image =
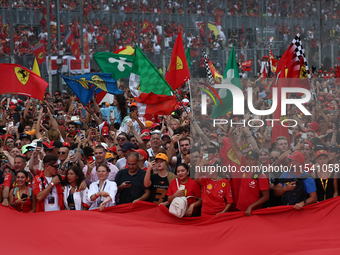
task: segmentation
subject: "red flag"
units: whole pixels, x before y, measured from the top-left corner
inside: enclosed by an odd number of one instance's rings
[[[190,74],[188,65],[183,46],[182,36],[179,32],[172,53],[167,73],[165,78],[166,80],[172,88],[174,90],[175,90],[188,80],[190,79]]]
[[[7,84],[11,86],[0,86],[0,94],[6,94],[6,93],[23,95],[35,98],[39,100],[43,100],[46,88],[47,88],[48,84],[45,80],[28,69],[16,64],[0,64],[0,84]]]
[[[142,31],[145,33],[149,31],[152,26],[152,23],[148,21],[147,20],[146,18],[144,24],[143,22],[143,27]]]
[[[70,45],[71,49],[72,52],[75,57],[78,57],[80,55],[79,46],[78,42],[75,39],[72,32],[70,31],[66,37],[65,40],[66,43]]]
[[[283,136],[287,137],[289,145],[289,135],[288,128],[281,125],[281,87],[297,87],[304,88],[310,91],[310,85],[307,72],[308,72],[308,67],[304,58],[303,53],[303,49],[299,35],[297,35],[286,51],[281,58],[280,62],[278,64],[276,75],[277,79],[277,83],[274,85],[278,87],[277,99],[278,101],[276,110],[274,113],[274,119],[275,119],[272,131],[272,142],[273,144],[278,136]]]
[[[135,97],[136,102],[137,101],[139,112],[141,114],[167,115],[170,115],[173,111],[177,103],[177,101],[175,95],[171,96],[168,96],[155,94],[151,92],[152,93],[142,93],[138,96],[140,97]]]
[[[36,57],[37,61],[38,64],[40,65],[46,61],[44,54],[45,53],[45,49],[43,44],[41,42],[40,44],[34,47],[33,50],[34,53]]]
[[[252,66],[252,62],[254,61],[250,60],[246,60],[248,61],[241,62],[241,67],[243,71],[251,71]]]

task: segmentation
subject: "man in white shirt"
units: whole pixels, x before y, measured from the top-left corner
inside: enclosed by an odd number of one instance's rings
[[[145,120],[143,117],[139,117],[138,114],[138,108],[136,103],[134,102],[130,104],[130,115],[125,117],[122,122],[120,128],[118,132],[119,133],[123,132],[127,134],[128,130],[128,126],[127,123],[131,121],[133,124],[133,128],[140,136],[141,134],[141,130],[144,130],[145,128]]]
[[[147,151],[149,155],[149,157],[155,156],[158,152],[161,147],[161,134],[159,130],[156,130],[151,133],[151,140],[150,138],[151,144],[151,149],[150,147]]]

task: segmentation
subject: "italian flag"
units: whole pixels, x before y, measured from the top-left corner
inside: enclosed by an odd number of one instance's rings
[[[174,92],[161,74],[157,70],[154,64],[149,60],[138,46],[136,46],[132,68],[131,74],[130,75],[129,88],[137,103],[139,114],[170,115],[174,109],[177,103]]]

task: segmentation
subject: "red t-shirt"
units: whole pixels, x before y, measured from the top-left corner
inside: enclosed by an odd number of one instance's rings
[[[224,210],[228,202],[229,203],[233,203],[232,191],[230,184],[228,180],[224,179],[218,181],[214,181],[209,178],[201,178],[202,196],[202,210],[201,212],[202,216],[207,215],[215,215],[220,212]]]
[[[245,178],[241,179],[241,184],[238,199],[236,206],[237,209],[241,211],[246,211],[249,206],[254,203],[261,198],[261,191],[268,190],[269,190],[269,182],[267,177],[265,174],[251,173],[246,173],[246,174]],[[255,208],[253,209],[258,209],[262,207],[257,207],[259,208]]]
[[[192,197],[187,199],[188,201],[188,207],[192,204],[196,202],[198,200],[195,198],[200,198],[201,196],[201,191],[199,186],[195,181],[190,178],[189,178],[187,182],[184,184],[182,184],[178,179],[178,185],[184,185],[186,190],[187,190],[186,197],[190,196],[194,196]],[[178,189],[176,179],[175,179],[173,180],[172,180],[169,186],[166,194],[168,197],[171,196],[176,193]]]

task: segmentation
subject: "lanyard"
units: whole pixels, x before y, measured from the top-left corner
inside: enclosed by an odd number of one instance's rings
[[[100,190],[99,186],[99,182],[98,185],[98,192],[103,191],[105,188],[107,182],[105,181],[103,186],[102,189],[103,190]],[[101,196],[99,196],[99,200],[101,201]]]
[[[328,178],[329,178],[328,176],[325,182],[325,186],[323,180],[320,176],[320,179],[322,186],[324,190],[324,200],[326,200],[326,191],[328,183]]]
[[[18,199],[22,199],[20,197],[19,188],[17,188],[17,195]],[[23,210],[23,203],[21,206],[21,213]],[[27,194],[28,188],[27,186],[27,190],[26,188],[25,194]]]
[[[302,173],[301,172],[295,177],[298,178]],[[287,179],[289,179],[290,175],[290,173],[289,171]],[[287,185],[291,182],[286,182],[286,186]]]
[[[46,177],[45,179],[48,187],[49,183],[47,179]],[[53,186],[50,192],[51,197],[52,195],[52,191],[54,187]]]

